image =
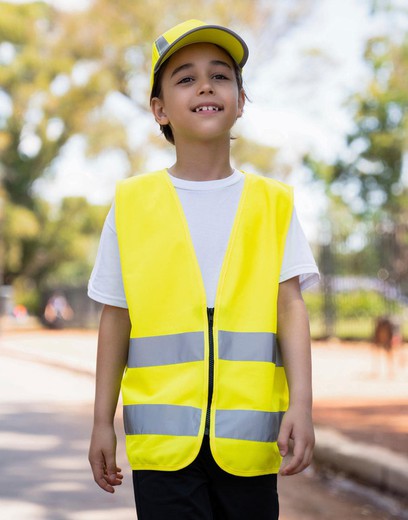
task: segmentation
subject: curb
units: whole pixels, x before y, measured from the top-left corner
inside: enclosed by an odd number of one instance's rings
[[[316,441],[314,452],[314,461],[318,464],[340,471],[365,483],[385,491],[389,491],[405,497],[408,489],[408,457],[398,454],[380,446],[352,441],[337,431],[330,428],[319,427],[315,429]]]

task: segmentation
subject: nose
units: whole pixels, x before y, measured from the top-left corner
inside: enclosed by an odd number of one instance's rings
[[[199,95],[206,94],[214,94],[214,88],[210,81],[208,80],[206,80],[201,83],[200,84],[198,90]]]

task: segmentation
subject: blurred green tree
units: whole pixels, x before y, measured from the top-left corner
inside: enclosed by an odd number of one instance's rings
[[[6,204],[3,228],[3,237],[5,245],[4,254],[5,281],[15,285],[17,302],[27,305],[30,311],[37,311],[39,302],[38,290],[62,286],[82,286],[86,284],[96,252],[100,230],[107,212],[107,207],[92,205],[83,197],[64,198],[59,207],[53,207],[41,200],[37,200],[35,212],[15,204]]]
[[[351,157],[347,163],[342,159],[334,166],[333,189],[345,193],[351,188],[355,190],[356,213],[367,223],[371,222],[371,232],[377,238],[372,242],[380,255],[381,268],[386,270],[391,281],[404,285],[408,289],[406,282],[408,273],[408,194],[407,181],[404,177],[404,168],[408,151],[408,92],[407,88],[408,68],[408,36],[399,44],[387,38],[376,38],[369,41],[366,50],[366,61],[371,66],[373,78],[365,93],[357,95],[353,101],[356,107],[356,130],[347,138]]]
[[[404,156],[408,149],[408,92],[407,88],[408,68],[408,36],[400,45],[387,38],[372,38],[367,45],[365,58],[372,71],[372,79],[366,90],[356,95],[352,101],[355,108],[355,131],[348,137],[349,157],[338,162],[333,169],[332,189],[344,188],[350,185],[357,197],[355,212],[371,215],[379,210],[395,219],[401,212],[402,193],[405,189],[403,175]]]
[[[246,37],[256,36],[263,50],[252,58],[252,64],[269,56],[274,43],[311,12],[315,0],[297,0],[293,2],[254,0],[193,0],[189,2],[167,2],[163,0],[118,0],[94,0],[82,11],[60,11],[41,1],[16,4],[0,1],[0,175],[6,207],[3,214],[0,267],[6,283],[13,283],[21,277],[37,286],[71,273],[70,277],[80,279],[86,269],[82,263],[68,267],[68,262],[81,257],[91,231],[82,229],[70,215],[73,202],[64,202],[57,212],[42,201],[36,189],[36,180],[52,175],[61,152],[73,136],[81,136],[86,145],[86,153],[94,157],[108,150],[120,151],[127,165],[126,174],[142,170],[145,154],[163,145],[165,140],[157,139],[151,144],[152,136],[143,129],[134,137],[135,121],[141,120],[148,109],[149,72],[152,37],[182,20],[197,17],[234,27]],[[274,151],[259,145],[255,167],[263,171],[273,162]],[[92,209],[83,204],[76,213],[86,220]],[[93,233],[98,234],[102,223],[98,220],[93,222]],[[242,161],[247,162],[247,154],[240,154]]]
[[[408,82],[408,37],[403,33],[372,37],[367,43],[364,57],[371,74],[370,82],[350,99],[349,104],[354,114],[354,129],[347,137],[347,150],[334,164],[325,164],[310,157],[305,158],[305,162],[320,180],[324,182],[330,203],[326,219],[329,238],[338,245],[341,254],[336,256],[336,272],[344,272],[346,263],[349,273],[365,273],[400,286],[404,293],[408,295],[408,191],[406,175],[406,161],[408,150]],[[375,9],[392,9],[392,2],[376,2]]]

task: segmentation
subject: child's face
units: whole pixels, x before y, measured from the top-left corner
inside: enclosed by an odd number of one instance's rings
[[[190,45],[183,48],[170,57],[167,64],[162,77],[160,98],[153,98],[151,106],[156,120],[160,125],[170,124],[177,144],[178,140],[210,140],[225,137],[229,139],[231,129],[237,118],[242,115],[245,98],[244,90],[239,91],[231,57],[222,49],[212,44],[200,43]]]

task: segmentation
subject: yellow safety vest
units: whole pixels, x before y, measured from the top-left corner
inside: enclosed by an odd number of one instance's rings
[[[184,213],[176,191],[166,170],[133,177],[119,183],[116,195],[116,222],[123,280],[132,325],[127,366],[122,383],[127,453],[132,469],[176,470],[185,467],[197,457],[204,435],[209,396],[209,379],[214,380],[210,411],[210,444],[213,456],[218,465],[229,473],[242,476],[252,476],[277,472],[282,462],[276,442],[282,417],[288,406],[288,387],[276,339],[279,278],[286,236],[293,209],[293,190],[284,184],[252,174],[245,174],[244,186],[222,267],[216,295],[212,332],[209,328],[205,289]],[[213,355],[213,367],[209,367],[210,347]]]

